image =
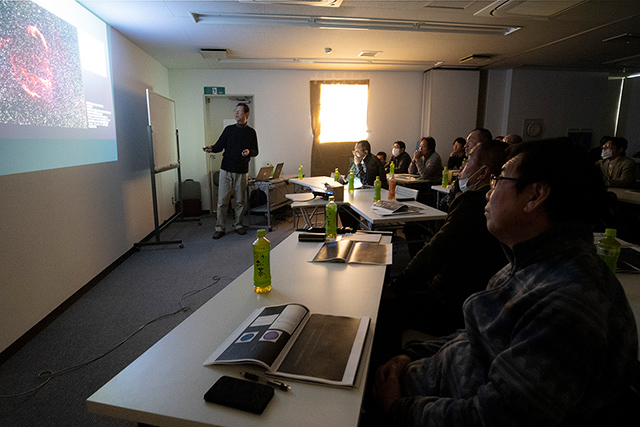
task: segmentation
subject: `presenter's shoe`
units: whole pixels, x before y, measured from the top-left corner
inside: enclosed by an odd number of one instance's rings
[[[235,228],[235,232],[240,235],[246,235],[247,233],[246,229],[244,228],[245,227]]]
[[[219,239],[225,235],[225,232],[220,230],[218,230],[212,235],[212,239]]]

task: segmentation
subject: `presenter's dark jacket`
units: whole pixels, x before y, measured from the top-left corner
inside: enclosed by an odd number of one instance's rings
[[[217,142],[213,145],[212,150],[215,154],[224,151],[221,167],[224,171],[235,173],[248,173],[250,158],[258,155],[258,147],[257,136],[255,130],[247,125],[241,125],[237,124],[226,126]],[[250,152],[249,156],[242,156],[242,152],[248,148]]]

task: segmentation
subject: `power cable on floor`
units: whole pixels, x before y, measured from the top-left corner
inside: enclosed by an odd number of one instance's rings
[[[175,315],[181,312],[191,311],[192,307],[183,305],[183,300],[207,289],[217,284],[220,280],[225,279],[233,280],[233,278],[225,277],[213,276],[211,284],[199,289],[189,291],[183,294],[179,300],[180,308],[170,313],[164,314],[153,319],[142,325],[123,340],[104,353],[88,361],[54,372],[50,370],[46,370],[39,373],[37,377],[46,378],[44,382],[37,386],[29,390],[20,393],[4,395],[0,393],[0,398],[11,398],[23,396],[34,392],[45,386],[50,380],[54,378],[84,367],[103,358],[121,346],[146,327],[155,322]]]

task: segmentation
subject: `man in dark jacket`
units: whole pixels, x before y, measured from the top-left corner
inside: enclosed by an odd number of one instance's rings
[[[400,347],[400,332],[405,329],[414,329],[436,335],[449,334],[464,326],[462,304],[471,294],[484,289],[489,279],[508,262],[497,239],[487,231],[484,209],[491,176],[498,173],[505,160],[507,143],[499,141],[490,141],[476,145],[460,177],[461,191],[455,199],[443,226],[417,254],[390,287],[381,304],[379,319],[381,331],[388,329],[389,339]]]
[[[212,146],[204,147],[203,151],[216,153],[224,151],[219,179],[216,230],[211,238],[218,239],[226,233],[226,222],[227,210],[232,194],[235,202],[234,208],[235,214],[234,228],[237,233],[242,235],[247,234],[242,222],[247,203],[247,177],[250,158],[258,155],[258,145],[256,131],[247,125],[250,110],[247,104],[239,103],[235,109],[235,118],[237,123],[226,127],[216,143]]]
[[[355,177],[359,179],[363,185],[373,185],[376,178],[379,176],[382,184],[382,188],[388,188],[384,166],[377,157],[371,154],[371,147],[369,141],[363,140],[356,143],[353,152],[353,158],[350,163],[349,172],[353,172]]]

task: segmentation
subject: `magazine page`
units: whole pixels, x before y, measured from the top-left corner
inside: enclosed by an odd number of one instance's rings
[[[391,215],[402,214],[417,213],[422,210],[420,207],[412,205],[402,204],[398,202],[388,201],[382,201],[376,202],[372,205],[372,211],[380,215]]]
[[[319,248],[311,262],[340,262],[344,263],[348,261],[350,252],[351,252],[353,246],[353,242],[349,240],[339,240],[341,241],[326,242],[319,246]]]
[[[255,363],[267,368],[271,367],[298,327],[302,324],[309,311],[305,306],[298,304],[288,304],[284,305],[263,307],[254,311],[204,363],[204,365],[232,363]]]
[[[398,202],[392,201],[379,201],[373,203],[372,207],[374,211],[386,213],[392,213],[397,212],[403,210],[407,210],[407,205]]]
[[[290,342],[280,358],[268,374],[276,376],[342,387],[353,387],[368,330],[370,317],[357,318],[320,314],[312,314],[304,326]]]
[[[365,233],[357,232],[354,234],[346,234],[342,236],[342,240],[361,241],[365,242],[378,243],[381,238],[381,234],[373,233]]]
[[[350,256],[349,263],[371,264],[386,265],[392,265],[392,244],[379,244],[364,242],[356,242]]]

